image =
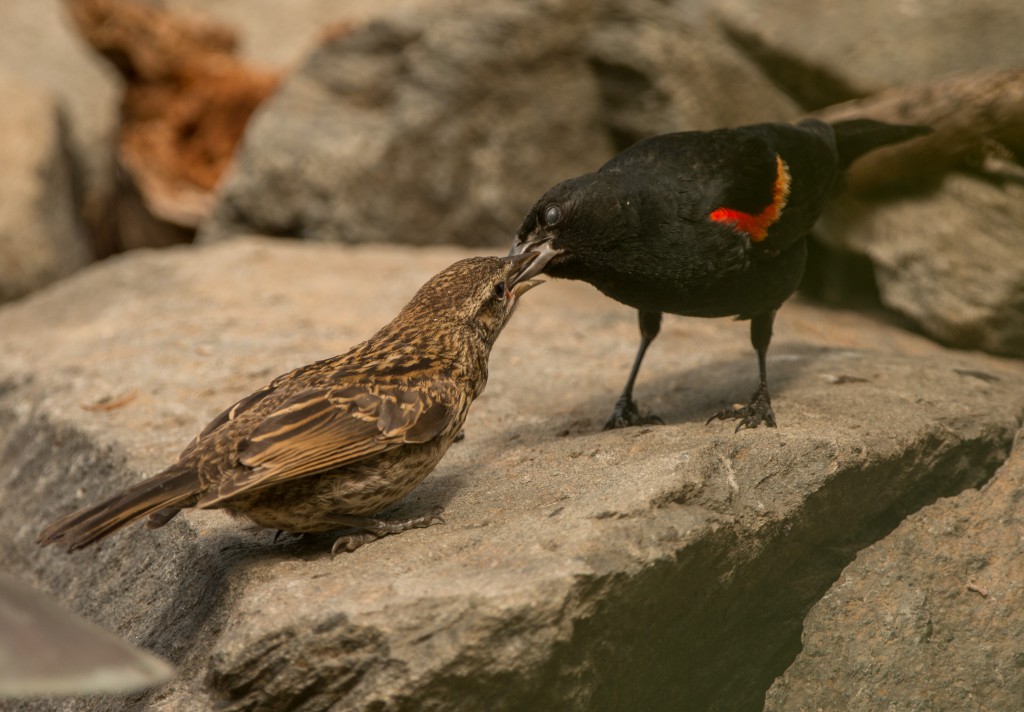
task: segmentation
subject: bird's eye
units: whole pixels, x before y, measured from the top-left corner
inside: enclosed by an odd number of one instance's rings
[[[561,209],[556,205],[550,205],[545,209],[543,217],[545,225],[550,227],[556,224],[560,220],[562,213]]]
[[[504,282],[500,282],[495,285],[494,289],[494,293],[496,297],[500,299],[505,297],[506,291],[506,287]]]

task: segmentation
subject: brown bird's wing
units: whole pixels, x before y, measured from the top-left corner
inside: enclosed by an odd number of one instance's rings
[[[267,415],[249,436],[237,455],[237,462],[243,466],[236,474],[212,487],[197,505],[202,508],[211,507],[238,493],[332,470],[363,458],[389,450],[404,444],[425,442],[437,436],[455,416],[449,408],[424,391],[415,388],[373,389],[357,385],[333,390],[311,389],[298,393]]]
[[[282,379],[278,378],[266,386],[241,399],[217,415],[204,427],[202,431],[193,438],[178,457],[183,458],[202,440],[221,427],[249,410],[275,391],[278,383]]]

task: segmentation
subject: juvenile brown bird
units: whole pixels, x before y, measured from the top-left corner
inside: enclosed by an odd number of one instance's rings
[[[845,169],[858,157],[874,149],[931,132],[926,127],[890,125],[866,118],[829,124],[813,119],[790,124],[761,124],[729,129],[664,134],[640,141],[606,163],[598,171],[563,181],[548,191],[530,210],[517,233],[511,254],[538,253],[538,257],[522,278],[543,272],[551,276],[587,281],[609,296],[639,310],[641,343],[625,386],[606,429],[661,421],[655,416],[641,416],[633,400],[633,388],[645,352],[659,331],[663,312],[691,316],[751,319],[751,342],[757,353],[760,382],[748,405],[721,410],[709,419],[739,419],[739,428],[777,425],[767,385],[766,358],[776,311],[797,288],[805,266],[806,238]]]
[[[51,524],[39,535],[39,544],[63,544],[69,551],[87,546],[146,514],[150,529],[164,525],[183,508],[222,508],[265,527],[291,532],[325,532],[348,527],[362,532],[338,538],[332,550],[353,550],[369,540],[438,522],[440,510],[403,520],[383,520],[370,517],[405,496],[434,469],[462,427],[472,401],[485,389],[490,349],[514,311],[521,295],[540,282],[518,280],[534,256],[511,258],[471,258],[457,262],[430,279],[392,321],[371,338],[343,354],[288,372],[220,413],[183,451],[176,464],[98,505],[71,514]]]

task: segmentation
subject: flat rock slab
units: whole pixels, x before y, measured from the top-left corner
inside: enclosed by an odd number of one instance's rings
[[[444,504],[447,524],[375,542],[350,555],[329,557],[331,536],[281,540],[218,512],[189,512],[158,532],[135,527],[75,556],[34,546],[36,533],[54,517],[104,496],[161,468],[221,408],[289,368],[342,351],[386,323],[430,274],[470,253],[452,248],[345,247],[250,238],[158,252],[137,251],[94,266],[0,313],[0,490],[0,527],[9,536],[0,564],[90,619],[178,664],[178,680],[149,696],[70,701],[68,709],[255,710],[472,710],[761,709],[764,692],[797,654],[803,616],[857,553],[923,505],[987,480],[1005,457],[1024,408],[1024,368],[995,357],[950,351],[870,318],[793,303],[781,310],[769,364],[779,428],[733,433],[732,423],[703,424],[710,412],[748,397],[757,380],[747,325],[724,320],[668,318],[641,376],[637,399],[663,416],[667,426],[599,432],[629,368],[637,341],[635,314],[582,284],[552,283],[531,292],[492,353],[490,385],[467,420],[467,436],[401,508],[409,513]]]
[[[1024,441],[1019,438],[1010,459],[980,491],[973,490],[940,501],[913,514],[889,536],[861,553],[809,615],[805,625],[803,652],[768,692],[766,710],[1018,710],[1024,702],[1024,517]]]

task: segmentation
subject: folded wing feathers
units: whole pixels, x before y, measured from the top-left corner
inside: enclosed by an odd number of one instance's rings
[[[405,389],[373,394],[362,388],[350,386],[332,391],[310,390],[297,394],[267,416],[256,428],[238,453],[239,472],[211,489],[199,502],[198,507],[210,507],[237,493],[331,470],[365,457],[392,449],[406,443],[425,443],[441,432],[450,419],[449,409],[418,389]]]

